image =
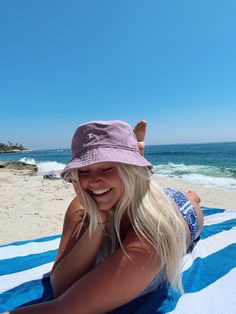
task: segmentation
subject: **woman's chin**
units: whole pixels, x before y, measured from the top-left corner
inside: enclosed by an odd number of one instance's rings
[[[116,208],[116,203],[112,202],[96,202],[97,207],[99,211],[105,211],[103,212],[107,211],[114,210],[115,206]]]

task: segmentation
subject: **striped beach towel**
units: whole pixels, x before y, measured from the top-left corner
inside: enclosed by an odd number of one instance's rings
[[[196,313],[207,314],[211,313],[228,314],[236,314],[236,211],[210,208],[203,207],[205,221],[203,230],[200,241],[196,245],[191,253],[187,254],[184,258],[183,262],[183,284],[185,292],[182,296],[174,292],[170,287],[156,293],[151,293],[141,300],[137,300],[128,307],[121,307],[116,313],[127,313],[147,314],[151,313],[192,314]],[[52,299],[52,292],[49,279],[49,273],[52,267],[60,240],[60,235],[30,241],[18,242],[7,245],[0,246],[0,312],[8,311],[24,305],[46,301]]]

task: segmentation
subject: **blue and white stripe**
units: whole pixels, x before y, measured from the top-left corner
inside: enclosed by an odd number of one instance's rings
[[[56,256],[60,240],[60,236],[54,236],[50,237],[35,240],[18,242],[7,245],[0,246],[0,312],[13,309],[23,304],[27,304],[28,302],[48,300],[52,295],[48,278],[49,274]],[[44,294],[47,290],[47,295]]]
[[[200,240],[194,248],[192,252],[186,255],[183,260],[183,283],[185,294],[181,296],[170,289],[167,296],[161,306],[153,312],[148,310],[149,306],[144,304],[141,309],[132,313],[140,314],[163,313],[180,314],[199,313],[203,314],[216,313],[223,313],[232,314],[236,313],[236,211],[217,209],[203,208],[205,219],[204,227]],[[22,305],[49,300],[52,296],[52,293],[48,276],[55,258],[60,240],[60,236],[54,236],[31,241],[19,242],[7,245],[0,246],[0,312],[2,312],[16,308]]]

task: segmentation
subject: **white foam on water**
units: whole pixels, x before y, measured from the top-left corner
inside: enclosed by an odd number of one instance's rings
[[[230,178],[217,177],[207,176],[199,174],[189,174],[187,175],[182,175],[182,178],[185,180],[200,184],[205,186],[208,187],[213,188],[211,187],[217,188],[231,190],[236,190],[236,179]]]
[[[35,159],[31,158],[28,158],[24,157],[22,158],[18,161],[25,162],[27,164],[36,165],[36,163]]]
[[[47,174],[52,172],[57,173],[64,169],[64,168],[66,165],[65,164],[54,161],[51,161],[37,162],[32,158],[27,158],[25,157],[19,160],[28,164],[32,164],[37,166],[38,168],[38,175],[42,175]]]
[[[66,164],[55,162],[57,161],[49,161],[47,162],[40,162],[36,164],[38,168],[38,174],[42,175],[50,172],[59,172],[64,169],[65,165]]]
[[[230,173],[227,168],[221,168],[213,166],[199,165],[190,165],[169,163],[167,164],[161,164],[154,167],[154,173],[159,176],[166,177],[182,179],[196,183],[206,187],[223,189],[230,190],[236,190],[236,179],[232,177]]]

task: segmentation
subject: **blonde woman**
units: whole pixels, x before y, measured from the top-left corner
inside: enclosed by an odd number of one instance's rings
[[[164,282],[181,291],[181,273],[182,259],[188,248],[192,247],[201,230],[202,220],[200,209],[196,209],[185,195],[175,190],[170,189],[163,191],[152,177],[151,172],[152,165],[140,154],[137,138],[142,146],[145,134],[142,123],[136,126],[136,136],[133,130],[127,123],[120,121],[94,121],[80,126],[76,131],[72,141],[72,159],[62,172],[62,177],[73,184],[77,195],[70,204],[65,216],[62,237],[57,257],[51,273],[51,282],[55,298],[54,300],[12,311],[11,313],[71,313],[91,314],[100,313],[131,313],[126,308],[130,303],[158,289]],[[193,193],[192,197],[198,207],[199,200]]]

